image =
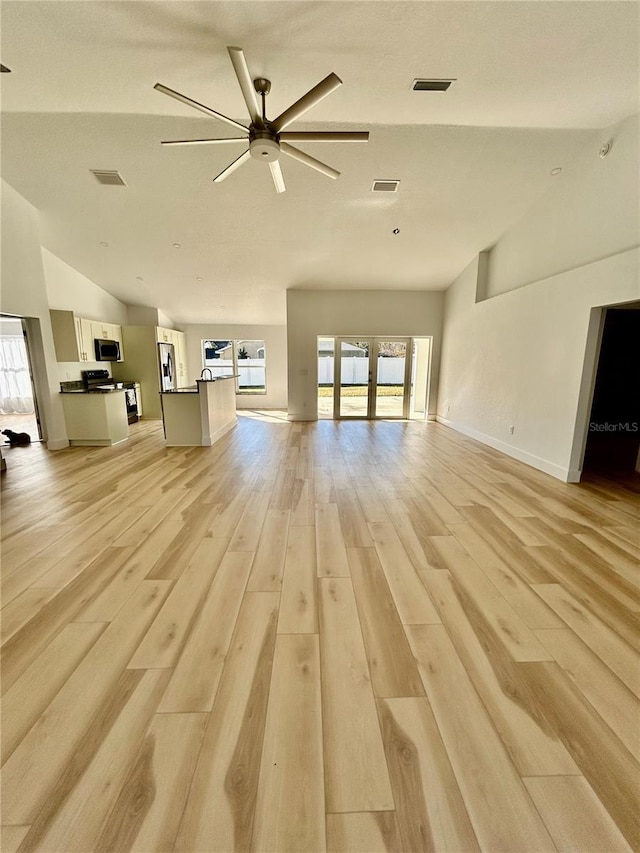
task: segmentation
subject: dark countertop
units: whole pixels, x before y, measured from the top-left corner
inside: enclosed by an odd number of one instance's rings
[[[195,394],[199,393],[198,386],[199,383],[207,384],[224,380],[237,378],[237,375],[233,374],[209,379],[195,379],[196,385],[162,391],[159,393],[164,394],[188,393]]]
[[[112,393],[125,390],[125,385],[132,385],[135,383],[127,383],[115,380],[111,378],[105,378],[104,385],[96,385],[88,390],[83,380],[71,380],[60,383],[60,392],[65,394],[72,393],[76,394],[79,393],[87,394],[100,393]]]
[[[90,391],[84,389],[61,389],[60,394],[82,394],[89,395],[119,393],[123,393],[125,389],[121,388],[99,389],[94,389]]]
[[[198,394],[199,392],[196,386],[192,386],[188,387],[184,387],[160,392],[162,396],[163,395],[185,394]]]

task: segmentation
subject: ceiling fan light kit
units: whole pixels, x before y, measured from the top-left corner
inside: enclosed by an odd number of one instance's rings
[[[301,131],[286,132],[285,129],[343,83],[335,73],[330,74],[271,122],[266,116],[266,98],[271,88],[271,82],[265,78],[252,79],[242,50],[237,47],[227,47],[251,120],[248,127],[160,83],[153,86],[156,90],[210,116],[226,123],[245,135],[237,137],[207,139],[162,141],[163,145],[183,145],[226,144],[247,141],[250,147],[213,179],[216,184],[224,180],[251,157],[269,164],[274,185],[278,193],[284,192],[286,188],[279,161],[281,153],[335,180],[340,172],[289,144],[288,140],[301,141],[368,141],[368,131],[331,131],[327,132]]]

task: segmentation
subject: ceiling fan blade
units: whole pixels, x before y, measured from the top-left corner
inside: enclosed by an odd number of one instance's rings
[[[269,162],[269,166],[276,190],[279,193],[285,192],[286,188],[280,163],[277,160]]]
[[[340,174],[340,172],[314,158],[302,151],[290,145],[286,142],[280,141],[280,150],[287,155],[335,180]]]
[[[245,126],[226,116],[189,98],[186,96],[157,82],[153,88],[191,107],[228,124],[236,129],[248,134],[248,130]]]
[[[262,118],[256,92],[248,68],[242,49],[237,47],[227,47],[228,51],[251,119],[253,123],[262,123]]]
[[[245,162],[250,158],[250,151],[248,149],[242,154],[213,179],[213,182],[221,182],[227,178],[230,174],[236,170]]]
[[[247,137],[236,137],[234,138],[224,138],[202,139],[180,140],[162,141],[161,145],[189,145],[212,144],[220,144],[242,142],[247,143]]]
[[[332,132],[303,131],[295,131],[291,132],[283,132],[279,137],[284,140],[329,141],[368,141],[369,137],[369,132],[340,131]]]
[[[343,83],[336,74],[331,73],[280,115],[271,123],[273,127],[278,133],[283,130],[291,123],[309,110],[321,100],[332,92]]]

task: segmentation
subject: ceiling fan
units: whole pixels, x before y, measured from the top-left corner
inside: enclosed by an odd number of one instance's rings
[[[281,152],[335,180],[340,172],[289,144],[289,140],[328,141],[368,141],[369,132],[336,131],[326,132],[286,132],[286,128],[343,83],[335,73],[330,74],[275,119],[271,120],[266,119],[265,102],[271,88],[271,82],[264,78],[251,79],[243,51],[237,47],[227,47],[251,120],[248,127],[159,83],[153,87],[163,93],[231,126],[244,136],[224,138],[162,141],[162,145],[184,145],[249,143],[250,147],[214,178],[214,182],[221,182],[251,157],[269,164],[276,190],[279,194],[286,190],[279,159]],[[261,95],[261,106],[258,101],[257,95]]]

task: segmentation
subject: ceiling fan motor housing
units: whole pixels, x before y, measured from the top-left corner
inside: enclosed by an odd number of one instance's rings
[[[250,155],[254,158],[264,162],[272,162],[278,160],[280,155],[280,148],[278,135],[275,132],[268,129],[255,129],[251,128],[249,142]]]

